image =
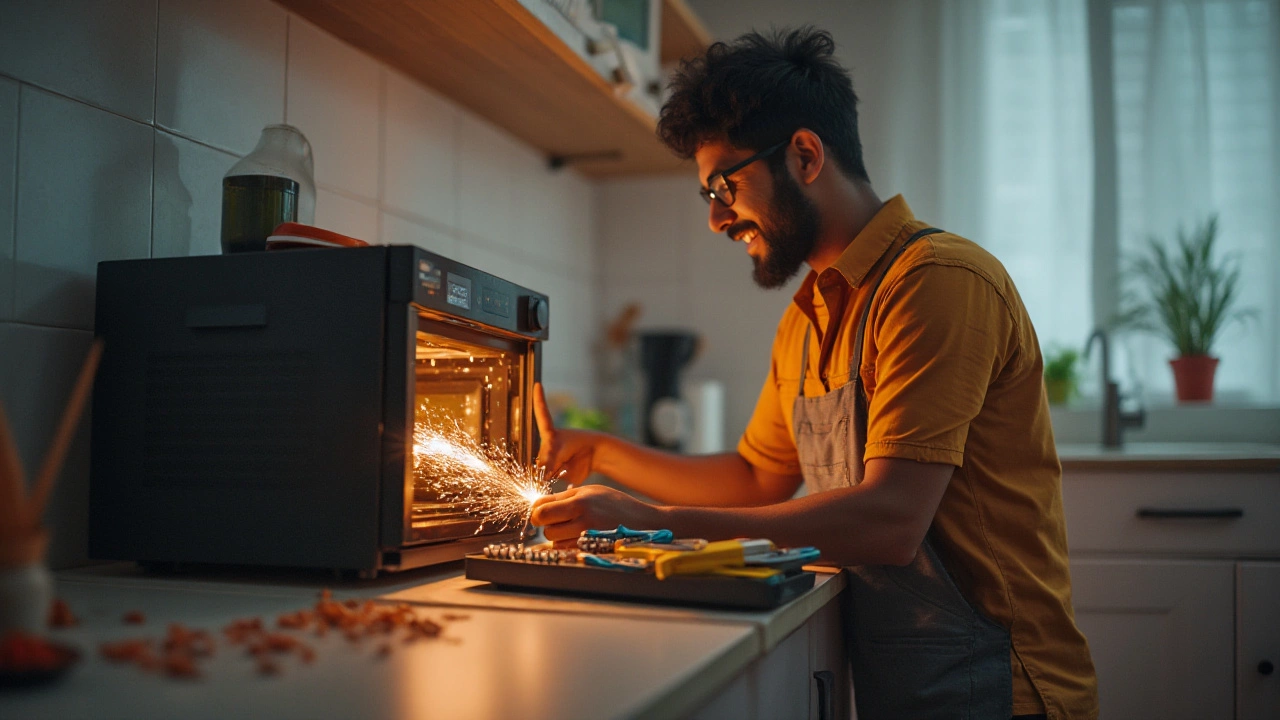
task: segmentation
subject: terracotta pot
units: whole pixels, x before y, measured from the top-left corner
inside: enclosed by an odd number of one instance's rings
[[[1174,374],[1177,398],[1179,402],[1207,402],[1213,399],[1214,376],[1220,359],[1205,355],[1179,357],[1169,362]]]

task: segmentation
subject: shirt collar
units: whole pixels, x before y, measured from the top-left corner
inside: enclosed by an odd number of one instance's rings
[[[859,287],[870,271],[902,235],[904,228],[916,219],[902,195],[897,195],[886,202],[835,261],[832,266],[855,289]]]
[[[813,294],[820,283],[824,287],[842,277],[853,289],[858,288],[871,270],[902,234],[907,225],[915,221],[914,215],[903,197],[899,194],[885,202],[873,217],[829,268],[820,275],[811,270],[800,285],[793,299],[803,312],[813,321]]]

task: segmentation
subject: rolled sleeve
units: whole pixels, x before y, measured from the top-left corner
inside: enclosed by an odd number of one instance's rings
[[[882,292],[871,330],[874,341],[871,376],[866,382],[870,399],[866,458],[890,457],[962,466],[969,425],[982,409],[988,389],[1011,356],[1012,318],[998,292],[979,274],[964,266],[924,264],[911,268]],[[867,362],[861,370],[868,373]]]

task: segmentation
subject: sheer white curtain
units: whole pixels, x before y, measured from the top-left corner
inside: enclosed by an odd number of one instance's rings
[[[1257,321],[1225,331],[1214,348],[1220,362],[1216,386],[1223,402],[1280,402],[1280,0],[1118,0],[1112,9],[1120,252],[1139,253],[1151,234],[1171,243],[1179,225],[1189,229],[1215,211],[1220,216],[1218,250],[1235,254],[1243,261],[1239,306],[1257,309]],[[1165,343],[1152,338],[1132,338],[1125,342],[1132,351],[1133,373],[1154,400],[1171,397],[1172,377],[1167,364],[1172,352]]]
[[[1094,286],[1113,282],[1121,258],[1138,250],[1151,233],[1171,241],[1179,222],[1188,228],[1214,211],[1220,214],[1219,247],[1244,259],[1240,304],[1258,310],[1258,321],[1226,331],[1215,348],[1221,359],[1217,387],[1221,401],[1277,403],[1280,393],[1280,0],[1116,0],[1110,4],[1110,27],[1090,27],[1087,0],[968,0],[941,6],[941,223],[982,243],[1005,263],[1019,288],[1044,346],[1081,346],[1097,318],[1111,315],[1115,307],[1092,308],[1093,298],[1115,298],[1117,294]],[[1118,238],[1099,234],[1098,257],[1094,256],[1093,216],[1095,125],[1091,107],[1090,66],[1107,59],[1090,57],[1090,32],[1111,33],[1117,209]],[[1116,359],[1120,380],[1142,387],[1152,404],[1172,403],[1171,350],[1158,339],[1130,337]],[[1086,391],[1097,384],[1086,374]]]
[[[942,5],[941,40],[941,225],[973,239],[995,254],[1010,272],[1029,311],[1043,347],[1082,345],[1091,328],[1092,188],[1093,157],[1086,8],[1083,0],[1018,1],[1014,0],[975,0]]]

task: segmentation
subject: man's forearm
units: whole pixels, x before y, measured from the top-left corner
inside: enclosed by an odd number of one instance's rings
[[[710,539],[726,539],[738,537],[768,537],[780,546],[817,546],[823,553],[823,558],[844,565],[901,565],[910,562],[923,537],[910,513],[904,512],[899,503],[859,486],[826,492],[768,506],[745,508],[666,507],[659,509],[663,517],[661,526],[672,530],[677,537],[704,537]]]
[[[757,505],[779,501],[778,490],[762,487],[751,465],[737,452],[697,456],[676,455],[637,445],[612,436],[604,436],[595,446],[592,469],[612,478],[621,484],[665,504],[711,506],[740,506]]]

